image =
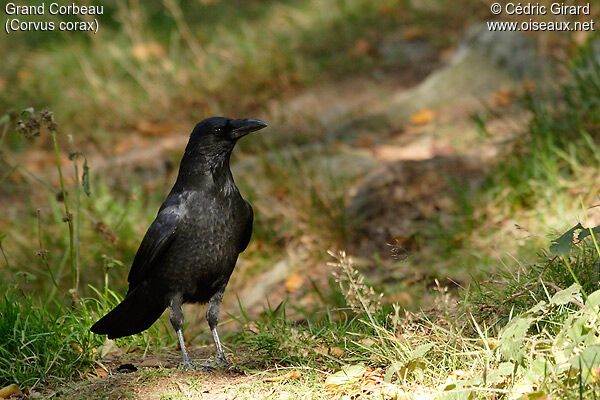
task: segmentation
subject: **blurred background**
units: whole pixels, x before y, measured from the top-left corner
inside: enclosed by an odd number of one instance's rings
[[[490,32],[485,21],[523,21],[530,16],[491,16],[489,1],[388,0],[108,1],[84,3],[104,6],[97,32],[11,32],[0,40],[0,196],[4,208],[0,220],[0,279],[5,287],[52,304],[69,304],[73,299],[109,293],[125,294],[127,272],[143,235],[173,183],[189,133],[197,121],[216,115],[265,119],[270,128],[241,140],[232,158],[236,184],[255,209],[254,239],[239,261],[225,296],[226,313],[255,315],[286,300],[290,319],[302,320],[327,306],[344,307],[346,301],[332,272],[328,251],[344,250],[367,280],[384,294],[383,303],[396,303],[408,311],[434,306],[433,294],[490,283],[492,276],[516,276],[550,244],[549,239],[579,222],[597,226],[600,149],[600,42],[594,32]],[[188,306],[186,334],[192,340],[208,340],[201,308]],[[507,285],[480,293],[474,304],[505,298]],[[88,20],[88,16],[20,16],[10,16],[29,21]],[[597,16],[600,7],[592,4],[590,15],[544,17],[548,20],[587,21]],[[238,330],[236,323],[225,323],[224,330]]]

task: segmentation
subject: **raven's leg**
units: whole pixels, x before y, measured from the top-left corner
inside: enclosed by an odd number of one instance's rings
[[[212,333],[215,344],[217,351],[217,356],[215,360],[215,364],[222,367],[229,367],[230,365],[227,361],[220,342],[217,330],[217,326],[219,321],[220,315],[220,311],[222,300],[223,295],[225,288],[225,286],[213,295],[209,301],[206,314],[206,318]]]
[[[183,356],[183,364],[185,368],[193,368],[193,365],[187,352],[182,332],[184,322],[184,318],[182,308],[182,296],[179,294],[173,297],[170,304],[170,319],[171,323],[177,334],[182,352]]]

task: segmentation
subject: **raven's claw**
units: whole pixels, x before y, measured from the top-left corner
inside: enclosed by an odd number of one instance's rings
[[[217,369],[227,369],[231,367],[231,364],[223,357],[217,357],[214,361],[202,360],[198,360],[197,364],[199,368],[206,372],[213,372]]]

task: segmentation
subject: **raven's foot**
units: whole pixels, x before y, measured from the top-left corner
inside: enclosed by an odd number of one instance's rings
[[[215,360],[211,361],[205,360],[198,360],[197,364],[198,364],[199,368],[206,372],[212,372],[218,369],[227,369],[231,367],[231,364],[224,358],[226,357],[221,357],[217,356]]]
[[[183,362],[179,363],[179,367],[184,369],[191,370],[200,370],[206,372],[213,372],[217,369],[227,369],[231,367],[231,365],[224,356],[217,356],[213,361],[205,360],[201,360],[191,361],[189,358],[184,360]]]
[[[177,367],[182,368],[188,370],[194,370],[199,369],[199,366],[189,360],[184,360],[184,361],[179,363]]]

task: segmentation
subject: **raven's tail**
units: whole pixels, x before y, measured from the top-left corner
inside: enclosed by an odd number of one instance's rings
[[[110,339],[137,334],[149,328],[161,315],[168,305],[167,302],[159,298],[160,296],[153,296],[151,291],[142,286],[138,286],[128,293],[124,300],[111,311],[92,326],[91,331],[97,334],[107,334]]]

